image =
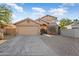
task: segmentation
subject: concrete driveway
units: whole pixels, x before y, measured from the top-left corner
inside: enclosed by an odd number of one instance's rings
[[[48,56],[49,54],[49,56],[53,55],[57,55],[51,48],[46,45],[47,44],[43,42],[45,41],[43,41],[41,36],[17,36],[13,38],[8,40],[8,41],[0,45],[0,55],[5,56]]]
[[[78,39],[74,38],[65,37],[57,35],[56,35],[53,35],[49,36],[42,36],[43,43],[44,41],[48,46],[49,47],[58,55],[61,56],[79,56],[79,39],[77,38]]]
[[[70,38],[59,36],[51,35],[53,36],[41,35],[43,36],[37,35],[35,36],[17,36],[11,39],[11,38],[7,41],[4,43],[0,45],[0,55],[5,56],[79,56],[79,39]]]

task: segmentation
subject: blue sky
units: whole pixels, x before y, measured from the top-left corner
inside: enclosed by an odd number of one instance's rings
[[[79,18],[79,4],[75,3],[11,3],[13,4],[10,3],[5,5],[11,6],[13,11],[12,18],[13,18],[12,22],[16,22],[28,17],[33,19],[34,20],[43,16],[47,15],[51,15],[57,17],[58,21],[59,20],[62,18],[67,18],[72,19],[72,20],[77,18],[78,20]]]

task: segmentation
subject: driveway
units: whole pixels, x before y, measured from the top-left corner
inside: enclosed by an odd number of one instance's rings
[[[17,36],[13,38],[8,40],[8,41],[0,45],[0,55],[5,56],[35,56],[33,55],[38,56],[45,56],[48,55],[46,56],[50,55],[48,56],[53,55],[57,55],[51,48],[46,45],[47,44],[43,42],[45,41],[43,41],[41,36]]]
[[[48,35],[44,35],[40,36],[41,35],[37,35],[35,36],[17,36],[11,39],[11,38],[7,41],[4,43],[0,45],[0,55],[5,56],[79,56],[79,39],[69,38],[60,36],[56,35],[58,36],[53,35],[49,36]]]
[[[62,56],[79,56],[79,39],[66,37],[61,36],[57,35],[50,35],[52,36],[44,35],[46,36],[42,36],[42,38],[43,42],[47,44],[49,48],[50,47],[57,55]]]

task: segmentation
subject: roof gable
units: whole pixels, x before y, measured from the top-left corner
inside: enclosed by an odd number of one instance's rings
[[[42,18],[47,17],[58,18],[50,15],[45,15],[47,16],[43,16]]]
[[[29,19],[31,18],[27,18],[25,19],[15,23],[14,25],[39,25],[41,24],[36,22],[36,21]]]
[[[45,23],[50,23],[52,21],[56,21],[58,19],[56,17],[48,15],[44,16],[38,19],[40,21],[47,22]]]

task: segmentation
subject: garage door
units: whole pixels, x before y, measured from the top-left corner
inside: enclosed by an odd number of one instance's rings
[[[39,28],[37,27],[18,27],[17,31],[18,29],[18,34],[21,35],[35,35],[39,34]]]

